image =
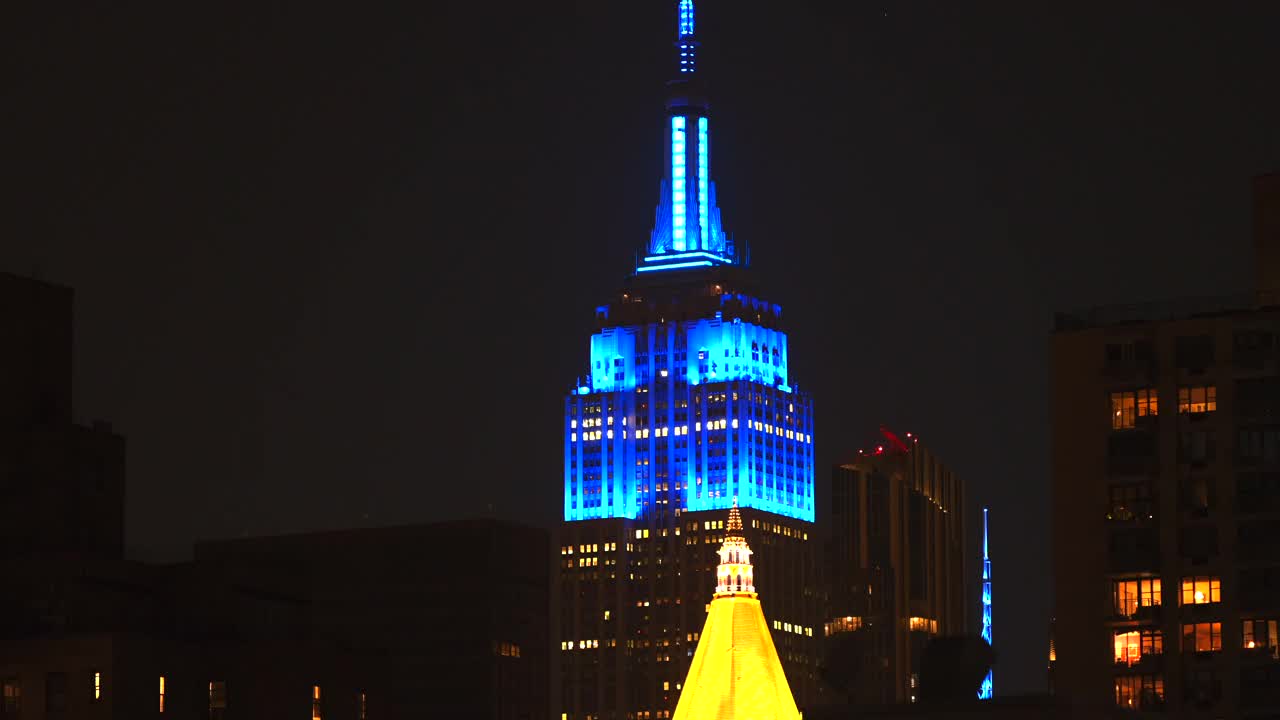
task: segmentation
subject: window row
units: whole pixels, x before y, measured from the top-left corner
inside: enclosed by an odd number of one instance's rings
[[[1159,416],[1158,391],[1154,388],[1142,388],[1135,390],[1111,392],[1110,396],[1112,429],[1130,429],[1136,427],[1139,418]],[[1217,410],[1216,385],[1201,385],[1178,388],[1178,412],[1183,414],[1213,412]]]
[[[1112,580],[1113,608],[1116,615],[1128,617],[1135,615],[1140,608],[1162,606],[1162,588],[1161,579],[1157,577],[1136,577]],[[1221,581],[1219,577],[1205,576],[1195,576],[1182,578],[1180,590],[1180,605],[1195,605],[1216,603],[1221,602]]]
[[[45,697],[44,707],[46,714],[60,715],[68,711],[70,696],[69,674],[64,672],[51,672],[46,674],[44,683]],[[14,677],[0,679],[0,717],[22,717],[24,701],[20,680]],[[216,720],[224,717],[228,704],[227,681],[209,681],[207,685],[207,709],[210,717]],[[105,696],[105,686],[102,671],[91,671],[85,681],[84,692],[91,703],[102,702]],[[169,694],[166,675],[158,676],[156,703],[158,713],[167,715]],[[311,698],[312,720],[323,720],[320,685],[312,685]],[[367,695],[363,690],[358,693],[358,720],[367,720]],[[519,647],[511,643],[503,643],[497,649],[501,654],[519,657]]]

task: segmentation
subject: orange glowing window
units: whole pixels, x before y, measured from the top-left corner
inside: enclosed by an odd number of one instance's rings
[[[1181,585],[1181,605],[1190,605],[1216,603],[1221,601],[1220,578],[1203,576],[1183,578]]]
[[[1210,385],[1179,388],[1179,413],[1200,413],[1216,411],[1216,386]]]
[[[1164,700],[1164,687],[1162,675],[1136,675],[1134,676],[1120,676],[1115,678],[1114,682],[1116,706],[1121,708],[1135,710],[1146,708],[1156,708],[1162,705]]]
[[[227,708],[227,685],[225,681],[209,681],[208,691],[210,716],[213,718],[222,718],[222,712]]]
[[[1163,651],[1163,635],[1159,630],[1144,629],[1114,633],[1114,644],[1115,660],[1116,664],[1132,665],[1138,662],[1145,656],[1160,655]]]
[[[1214,652],[1222,650],[1221,639],[1221,622],[1205,622],[1207,623],[1183,624],[1183,652]]]
[[[166,682],[165,676],[161,675],[159,678],[159,704],[158,713],[165,713],[165,698],[166,690],[165,686]]]
[[[1137,418],[1158,415],[1158,394],[1156,390],[1151,388],[1145,388],[1134,391],[1111,392],[1112,429],[1127,429],[1135,427]]]
[[[322,720],[321,697],[321,688],[317,685],[313,685],[312,706],[312,720]]]
[[[1274,619],[1247,619],[1242,621],[1243,634],[1242,641],[1242,648],[1249,651],[1264,650],[1273,658],[1280,658],[1280,637],[1278,637],[1278,621]]]
[[[1113,603],[1115,615],[1129,617],[1134,616],[1141,607],[1159,607],[1162,603],[1161,578],[1133,578],[1113,581]]]

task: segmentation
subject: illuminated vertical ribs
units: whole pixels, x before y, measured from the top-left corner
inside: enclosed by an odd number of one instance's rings
[[[674,115],[671,119],[672,132],[671,141],[672,163],[672,247],[674,251],[684,251],[686,247],[687,196],[686,175],[686,117]]]
[[[712,247],[711,229],[709,221],[709,147],[708,118],[699,116],[698,121],[698,207],[700,248],[707,249]]]

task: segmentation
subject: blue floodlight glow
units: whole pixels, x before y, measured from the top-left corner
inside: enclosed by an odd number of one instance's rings
[[[982,629],[981,636],[989,645],[993,643],[992,634],[992,609],[991,566],[989,557],[988,536],[988,508],[983,508],[983,546],[982,623]],[[978,691],[978,698],[984,700],[993,698],[993,672],[989,670]]]
[[[699,243],[699,247],[709,247],[711,243],[709,220],[708,181],[709,176],[708,121],[707,117],[698,117],[698,173],[697,177],[698,187]]]
[[[688,96],[676,95],[669,106],[671,126],[670,148],[671,152],[670,175],[662,184],[653,230],[644,260],[637,268],[637,273],[682,267],[658,258],[693,251],[706,252],[714,265],[737,265],[740,260],[734,244],[723,229],[721,214],[717,204],[716,184],[712,179],[709,164],[710,134],[705,102],[699,99],[696,89]],[[694,73],[698,43],[694,36],[694,6],[692,0],[679,0],[678,47],[679,73]]]
[[[672,253],[661,255],[651,255],[643,258],[644,263],[659,262],[664,262],[698,258],[719,262],[725,262],[725,257],[712,253],[701,251],[691,251],[693,252],[676,253]]]
[[[637,268],[637,273],[690,267],[671,260],[696,257],[708,260],[715,265],[731,265],[739,263],[735,249],[722,227],[720,212],[716,203],[716,190],[709,168],[710,144],[709,119],[700,112],[681,109],[681,113],[670,116],[671,130],[670,147],[671,151],[670,178],[662,187],[654,227],[647,252]],[[691,158],[696,146],[696,164]],[[696,207],[696,228],[693,211]],[[696,123],[696,135],[691,131]]]
[[[736,495],[742,505],[812,522],[814,518],[814,474],[813,409],[808,397],[791,389],[787,378],[788,350],[786,333],[735,318],[712,317],[683,321],[679,332],[665,322],[606,328],[590,337],[590,379],[566,398],[564,518],[568,521],[612,517],[639,518],[659,506],[691,511],[727,509]],[[726,297],[726,302],[751,301],[768,308],[768,303],[740,296]]]
[[[679,15],[679,20],[678,33],[681,38],[694,35],[694,6],[692,0],[680,0],[678,9]]]
[[[692,0],[680,0],[678,7],[678,44],[680,58],[679,65],[680,74],[694,73],[695,69],[695,50],[697,43],[692,39],[695,29],[695,14]]]
[[[708,267],[713,265],[713,261],[708,260],[701,261],[674,263],[652,266],[637,267],[637,272],[649,272],[684,268],[701,267]]]
[[[590,370],[566,393],[564,420],[564,519],[641,518],[656,513],[729,509],[736,496],[739,505],[813,523],[815,499],[814,417],[811,399],[791,386],[788,371],[788,338],[776,325],[781,307],[716,284],[691,291],[692,303],[676,297],[677,312],[646,313],[643,303],[650,287],[665,288],[666,283],[646,278],[636,295],[623,296],[627,306],[607,305],[596,308],[601,329],[590,337]],[[740,263],[734,244],[724,231],[709,168],[709,122],[706,105],[693,85],[676,83],[670,102],[670,176],[662,181],[653,231],[636,274],[684,270],[692,272],[677,285],[697,288],[698,271]],[[696,47],[693,0],[679,0],[679,72],[693,73]],[[638,318],[628,325],[608,325],[610,318]],[[724,273],[726,284],[735,274]]]

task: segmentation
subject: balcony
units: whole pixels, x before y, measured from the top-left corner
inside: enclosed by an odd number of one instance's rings
[[[1270,647],[1262,646],[1248,647],[1246,646],[1241,648],[1240,655],[1242,663],[1252,665],[1264,665],[1274,663],[1280,660],[1280,647]]]
[[[1116,659],[1115,665],[1116,672],[1150,674],[1158,673],[1161,668],[1161,662],[1163,655],[1158,653],[1145,653],[1136,658],[1122,659]]]

